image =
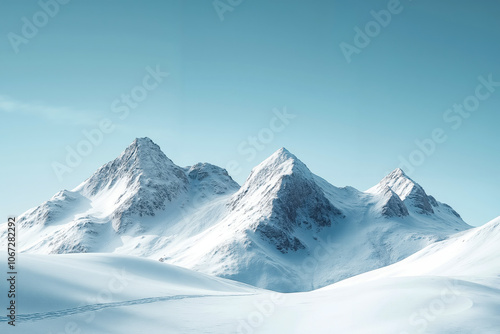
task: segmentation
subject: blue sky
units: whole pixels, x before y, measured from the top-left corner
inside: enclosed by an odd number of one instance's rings
[[[89,176],[101,165],[117,156],[134,138],[147,136],[154,140],[173,161],[183,166],[205,161],[227,168],[239,183],[243,183],[250,169],[283,145],[308,165],[312,171],[338,186],[350,185],[364,191],[401,164],[402,158],[413,162],[410,175],[440,201],[450,203],[469,224],[480,225],[499,215],[498,207],[500,182],[499,125],[500,86],[480,87],[482,80],[500,82],[500,20],[500,2],[405,0],[400,2],[372,1],[221,0],[216,10],[212,1],[119,1],[73,0],[66,4],[48,7],[52,15],[43,14],[39,2],[8,0],[0,4],[0,108],[2,144],[0,210],[4,216],[18,214],[48,199],[60,189],[72,189]],[[106,133],[75,166],[61,176],[54,172],[54,163],[66,164],[67,148],[76,149],[85,139],[83,132],[98,129],[103,119],[111,122],[112,132]],[[356,44],[356,26],[365,33],[368,24],[369,44]],[[374,14],[383,10],[390,13],[390,19],[374,24]],[[340,45],[347,44],[357,49],[348,62]],[[121,98],[133,92],[141,99],[128,106]],[[158,69],[169,74],[156,83],[149,73]],[[454,105],[468,103],[469,112],[446,111]],[[291,116],[283,122],[275,116],[285,111]],[[33,23],[36,33],[24,26]],[[126,118],[119,108],[129,109]],[[434,139],[431,134],[437,129],[440,135]],[[475,98],[478,88],[482,98]]]

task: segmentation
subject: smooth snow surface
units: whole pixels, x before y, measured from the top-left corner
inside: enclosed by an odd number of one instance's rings
[[[6,316],[0,316],[1,333],[63,333],[68,329],[85,333],[291,333],[370,333],[375,334],[446,333],[498,333],[500,328],[500,228],[500,217],[482,227],[459,233],[448,240],[431,245],[403,261],[311,292],[281,294],[145,259],[105,254],[37,255],[21,254],[19,258],[19,314],[17,327],[13,329],[5,324]],[[0,302],[7,303],[3,293]],[[2,280],[1,289],[7,288]]]

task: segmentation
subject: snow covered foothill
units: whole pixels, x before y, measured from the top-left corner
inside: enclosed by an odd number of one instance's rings
[[[58,333],[70,328],[86,333],[197,333],[344,333],[403,334],[424,333],[439,334],[498,333],[500,305],[500,217],[483,226],[455,234],[447,240],[432,244],[408,258],[393,265],[357,276],[314,291],[282,294],[215,277],[141,258],[110,254],[80,254],[56,255],[20,254],[19,272],[24,274],[18,286],[20,292],[17,328],[4,327],[7,318],[0,315],[0,326],[8,333]],[[1,295],[0,302],[4,305],[6,296]]]

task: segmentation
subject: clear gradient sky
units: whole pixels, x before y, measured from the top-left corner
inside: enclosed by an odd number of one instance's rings
[[[187,166],[203,160],[226,168],[231,161],[233,178],[241,184],[255,165],[283,146],[300,158],[315,173],[337,186],[350,185],[364,191],[401,164],[401,156],[418,162],[410,176],[439,200],[452,205],[470,225],[480,225],[499,215],[500,190],[499,155],[500,87],[482,87],[479,106],[474,106],[478,77],[500,81],[500,1],[430,0],[402,0],[385,26],[370,24],[374,19],[371,12],[396,8],[387,1],[346,1],[266,0],[220,0],[217,11],[212,1],[129,1],[73,0],[61,6],[52,17],[39,13],[42,9],[37,1],[6,0],[0,3],[0,128],[2,137],[0,175],[0,211],[3,217],[16,215],[48,199],[60,189],[72,189],[89,176],[100,166],[119,155],[134,138],[148,136],[178,165]],[[85,138],[81,131],[96,129],[101,119],[109,119],[115,128],[70,172],[59,179],[53,169],[54,162],[65,163],[68,146],[74,148]],[[116,108],[123,107],[122,95],[143,84],[144,76],[157,67],[170,74],[124,117]],[[430,138],[435,129],[442,129],[440,141],[422,157],[415,140]],[[276,111],[284,109],[296,116],[283,127],[274,119]],[[473,111],[465,115],[446,111],[465,100]],[[355,45],[359,45],[348,63],[340,45]],[[355,27],[365,30],[367,23],[371,31],[369,44],[355,33]],[[38,23],[36,34],[25,27],[26,21]],[[255,156],[250,153],[252,145],[258,145]],[[256,144],[248,137],[261,137]]]

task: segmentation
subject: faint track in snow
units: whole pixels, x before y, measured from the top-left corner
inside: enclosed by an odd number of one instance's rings
[[[86,305],[67,309],[46,312],[42,312],[27,314],[20,314],[16,316],[16,321],[20,322],[33,321],[38,321],[48,319],[56,318],[90,312],[100,311],[101,310],[111,308],[131,306],[137,305],[148,304],[159,302],[170,301],[195,298],[216,297],[250,296],[255,294],[232,294],[230,295],[183,295],[165,296],[145,298],[127,301],[107,303],[102,303]],[[7,317],[2,316],[0,319],[0,323],[10,321]]]

